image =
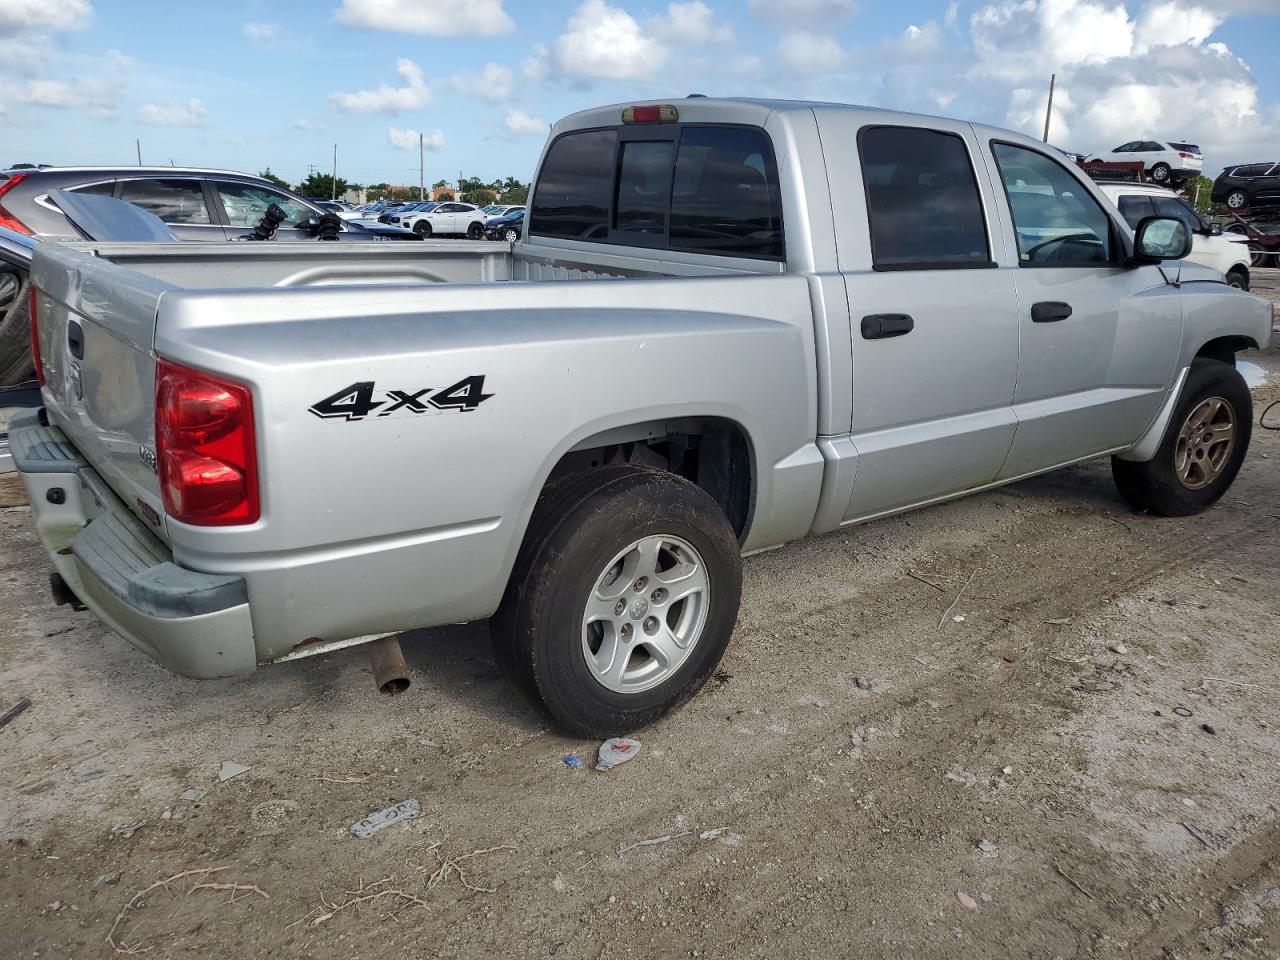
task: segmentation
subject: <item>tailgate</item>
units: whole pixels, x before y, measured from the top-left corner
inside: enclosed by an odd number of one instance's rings
[[[155,355],[152,345],[159,298],[174,286],[62,244],[43,242],[38,245],[32,267],[32,282],[37,291],[38,339],[45,380],[42,393],[49,420],[60,427],[82,455],[123,500],[161,536],[163,510],[156,470],[154,416]]]

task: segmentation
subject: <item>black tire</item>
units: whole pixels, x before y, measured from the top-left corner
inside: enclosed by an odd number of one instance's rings
[[[1228,208],[1232,210],[1239,210],[1248,208],[1250,205],[1250,198],[1246,191],[1239,189],[1234,189],[1226,194],[1224,200]]]
[[[1156,164],[1151,168],[1150,175],[1151,180],[1158,184],[1165,185],[1169,184],[1171,177],[1171,170],[1168,164],[1162,162]]]
[[[1234,266],[1225,274],[1228,285],[1234,288],[1248,291],[1250,286],[1249,274],[1243,267]]]
[[[496,659],[513,685],[544,709],[558,727],[571,734],[599,738],[626,734],[655,720],[696,693],[715,669],[730,639],[737,615],[741,589],[741,562],[737,539],[722,510],[706,492],[677,475],[645,467],[617,464],[570,477],[547,490],[537,505],[500,608],[489,625]],[[682,663],[662,683],[641,692],[623,693],[608,689],[589,669],[584,651],[583,617],[586,601],[613,557],[642,538],[657,535],[679,538],[696,549],[707,576],[708,609],[699,635]]]
[[[1251,243],[1247,246],[1250,252],[1250,260],[1251,266],[1256,267],[1264,266],[1268,258],[1266,250],[1259,243]]]
[[[504,232],[503,239],[508,242],[518,242],[520,235],[519,231],[509,226]]]
[[[424,219],[416,222],[412,229],[418,236],[424,239],[431,237],[433,232],[432,227],[429,221]]]
[[[14,269],[2,269],[0,273],[0,386],[15,384],[28,379],[33,375],[33,367],[28,306],[28,277],[25,272]]]
[[[1245,381],[1231,363],[1197,357],[1193,362],[1160,446],[1153,460],[1143,463],[1112,458],[1113,477],[1122,495],[1134,509],[1147,511],[1164,516],[1188,516],[1201,512],[1219,499],[1231,485],[1240,469],[1250,443],[1252,423],[1252,399]],[[1204,402],[1213,398],[1223,399],[1231,409],[1235,427],[1234,443],[1217,477],[1199,489],[1191,489],[1179,479],[1175,466],[1180,432],[1192,412]]]
[[[484,230],[483,224],[479,222],[472,222],[467,229],[466,235],[469,240],[478,240],[483,238]]]

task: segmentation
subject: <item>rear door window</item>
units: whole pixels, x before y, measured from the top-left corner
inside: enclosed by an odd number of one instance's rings
[[[1117,206],[1122,215],[1132,228],[1136,229],[1141,220],[1155,215],[1153,206],[1150,197],[1145,195],[1129,195],[1119,197]]]
[[[964,140],[956,134],[916,127],[879,126],[862,128],[858,140],[867,203],[874,269],[883,270],[966,268],[993,266],[981,200],[973,168]]]
[[[614,165],[617,131],[609,129],[572,133],[559,137],[551,146],[542,167],[531,206],[530,233],[536,235],[587,240],[605,240],[608,231],[610,207],[613,193]]]
[[[785,258],[782,204],[776,160],[768,135],[761,129],[749,127],[685,127],[681,133],[671,194],[670,247],[674,249],[758,259],[781,260]]]
[[[211,224],[211,220],[201,184],[198,180],[173,178],[125,180],[121,183],[120,198],[137,205],[159,217],[164,222],[174,224]]]

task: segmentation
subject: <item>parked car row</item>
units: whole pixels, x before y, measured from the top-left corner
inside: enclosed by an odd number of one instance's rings
[[[523,205],[492,204],[481,208],[468,202],[450,201],[414,201],[397,204],[382,202],[355,209],[363,217],[376,217],[377,221],[410,230],[422,238],[437,236],[464,236],[472,240],[485,238],[487,227],[490,223],[515,211],[523,211]]]

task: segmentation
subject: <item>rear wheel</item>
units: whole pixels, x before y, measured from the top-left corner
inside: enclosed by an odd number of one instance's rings
[[[18,383],[28,378],[33,370],[28,307],[28,278],[27,273],[3,268],[0,272],[0,386]]]
[[[1112,458],[1113,476],[1122,495],[1135,508],[1166,516],[1186,516],[1198,513],[1217,501],[1233,483],[1248,449],[1252,424],[1252,399],[1244,380],[1232,365],[1205,358],[1194,360],[1161,444],[1153,460],[1141,463]]]
[[[1169,183],[1171,176],[1171,171],[1168,164],[1161,162],[1152,167],[1150,174],[1151,179],[1158,184],[1165,185]]]
[[[722,510],[706,492],[679,476],[650,468],[623,465],[601,468],[564,481],[544,495],[536,509],[501,608],[490,623],[496,658],[516,687],[532,697],[564,731],[584,736],[605,737],[626,733],[651,722],[693,695],[704,683],[721,659],[736,621],[741,587],[741,565],[737,540]]]
[[[1249,207],[1249,196],[1245,191],[1238,189],[1234,189],[1227,194],[1225,200],[1227,206],[1233,210],[1239,210]]]
[[[430,222],[424,219],[416,222],[412,229],[417,235],[425,239],[431,236],[433,231]]]

